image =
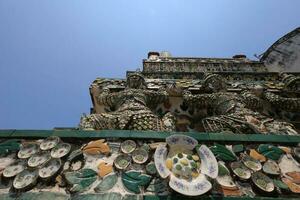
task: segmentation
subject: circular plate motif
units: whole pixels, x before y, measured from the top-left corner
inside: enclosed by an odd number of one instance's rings
[[[13,183],[13,187],[16,189],[23,189],[35,183],[38,177],[38,173],[37,170],[32,171],[28,170],[24,170],[24,171],[17,175],[14,179]]]
[[[136,143],[132,140],[127,140],[123,142],[122,141],[121,148],[122,152],[128,154],[132,152],[136,149]]]
[[[142,149],[138,149],[134,151],[133,150],[132,157],[133,161],[136,163],[141,164],[145,163],[148,159],[148,154],[146,150]]]
[[[52,137],[49,137],[42,141],[40,145],[40,149],[43,150],[49,150],[53,148],[58,144],[60,140],[59,137],[54,136],[50,136]]]
[[[41,152],[37,154],[36,154],[29,158],[28,162],[28,166],[31,167],[37,167],[47,162],[51,157],[49,153],[47,152]]]
[[[257,187],[266,192],[272,192],[275,188],[273,181],[267,176],[260,172],[256,172],[254,173],[253,173],[251,177],[253,182]]]
[[[52,159],[48,162],[41,168],[41,170],[40,168],[38,173],[41,178],[48,178],[54,175],[61,167],[62,163],[60,159],[58,158],[54,158],[56,159]]]
[[[51,150],[51,157],[56,158],[61,158],[68,154],[69,153],[71,149],[71,145],[67,143],[61,143],[59,144]]]
[[[22,145],[18,153],[18,158],[24,159],[28,158],[39,151],[39,148],[37,144],[25,144],[27,145]]]
[[[120,154],[122,155],[117,156],[114,162],[115,167],[118,169],[126,169],[129,165],[131,161],[131,160],[130,156],[125,154]]]
[[[12,164],[12,165],[5,168],[3,172],[3,176],[9,178],[9,177],[13,177],[20,173],[21,172],[25,169],[25,163],[23,162],[19,162]]]

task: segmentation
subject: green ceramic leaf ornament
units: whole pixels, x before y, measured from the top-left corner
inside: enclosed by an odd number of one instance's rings
[[[81,169],[81,170],[74,172],[67,172],[65,173],[65,177],[68,183],[72,185],[74,186],[69,190],[72,192],[82,192],[88,190],[91,185],[97,178],[97,174],[94,170],[90,169]]]
[[[100,192],[107,191],[113,188],[117,181],[117,175],[115,174],[110,174],[112,175],[105,176],[101,182],[94,188],[95,192]]]
[[[223,145],[217,144],[213,145],[215,146],[210,147],[210,149],[216,157],[217,158],[220,160],[227,161],[234,161],[236,160],[236,156],[228,149]]]
[[[131,171],[124,172],[122,175],[122,181],[125,187],[126,188],[130,191],[137,193],[140,193],[141,191],[141,187],[146,186],[149,184],[152,178],[152,177],[146,174],[142,174],[142,173],[138,171],[130,170]]]
[[[273,145],[269,144],[260,144],[257,150],[259,150],[257,151],[266,157],[273,160],[278,160],[284,152],[283,150]]]

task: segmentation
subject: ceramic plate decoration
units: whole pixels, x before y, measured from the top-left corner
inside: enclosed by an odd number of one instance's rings
[[[251,177],[251,173],[249,169],[242,163],[238,161],[236,162],[231,163],[231,168],[235,175],[239,177],[240,179],[245,180],[249,179]]]
[[[49,150],[55,147],[60,141],[59,137],[54,136],[50,136],[52,137],[49,137],[42,141],[40,145],[40,149],[43,150]]]
[[[234,182],[230,174],[230,172],[228,168],[226,167],[224,162],[219,161],[218,164],[219,172],[217,177],[216,180],[219,185],[227,189],[231,189],[234,190],[238,187],[237,186]]]
[[[26,166],[26,163],[24,162],[18,162],[16,163],[15,163],[5,168],[3,172],[3,176],[9,178],[9,177],[13,177],[15,176],[24,170]]]
[[[148,152],[146,150],[142,149],[138,149],[134,151],[133,150],[132,157],[133,161],[136,163],[141,164],[145,163],[148,159]]]
[[[39,148],[37,144],[25,144],[27,145],[22,145],[18,153],[18,158],[24,159],[28,158],[39,151]]]
[[[61,143],[59,144],[51,150],[51,157],[54,158],[61,158],[65,156],[69,153],[71,149],[71,145],[67,143]]]
[[[166,178],[170,176],[169,186],[176,191],[182,194],[190,196],[195,196],[203,194],[210,190],[212,186],[210,182],[207,180],[206,176],[213,178],[213,179],[217,177],[218,171],[218,165],[216,159],[213,154],[205,145],[195,148],[198,143],[196,140],[188,136],[182,135],[172,135],[165,139],[168,146],[163,144],[157,147],[154,156],[154,160],[156,168],[159,174],[162,178]]]
[[[260,172],[256,172],[254,173],[253,173],[251,177],[253,182],[257,187],[265,192],[273,192],[275,188],[273,181],[267,176]]]
[[[116,168],[122,170],[127,168],[131,162],[131,158],[130,156],[125,154],[120,154],[122,155],[117,156],[115,160],[114,159],[114,164]]]
[[[29,158],[28,162],[28,166],[31,167],[36,167],[41,165],[45,163],[49,160],[50,160],[51,157],[49,153],[47,152],[42,152],[38,153]]]
[[[38,173],[41,178],[48,178],[52,176],[58,172],[58,171],[61,167],[62,163],[60,159],[58,158],[54,158],[56,159],[52,159],[46,163],[43,167],[39,169]]]
[[[275,161],[271,160],[268,160],[268,161],[264,163],[263,167],[263,171],[268,174],[273,175],[279,175],[280,173],[280,169],[278,165]]]
[[[128,154],[133,152],[136,148],[136,143],[132,140],[128,140],[124,141],[121,145],[121,148],[122,152]]]
[[[32,171],[28,170],[24,170],[24,171],[17,175],[14,179],[13,183],[13,187],[16,189],[24,189],[31,186],[35,184],[38,177],[38,173],[37,170]]]
[[[258,171],[262,169],[262,166],[260,162],[251,157],[246,154],[243,154],[242,157],[242,161],[245,166],[254,171]]]

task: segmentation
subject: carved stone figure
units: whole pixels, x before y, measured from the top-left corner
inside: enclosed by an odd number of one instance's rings
[[[144,77],[138,73],[134,73],[129,75],[128,74],[126,88],[122,91],[116,92],[112,92],[107,88],[102,91],[98,97],[98,103],[99,103],[110,108],[111,112],[96,114],[92,114],[81,118],[80,127],[82,129],[94,129],[98,130],[109,129],[114,129],[121,130],[119,129],[136,130],[163,130],[170,131],[175,130],[175,119],[169,112],[161,119],[153,113],[151,109],[167,100],[168,94],[165,90],[161,89],[155,91],[147,89],[147,86]]]
[[[204,127],[207,132],[211,132],[230,131],[236,133],[261,133],[266,134],[270,133],[277,134],[281,134],[296,135],[297,133],[292,124],[276,120],[260,112],[263,107],[263,101],[267,101],[279,109],[295,112],[300,110],[300,100],[297,98],[285,98],[272,93],[263,91],[263,87],[254,87],[252,91],[240,94],[226,91],[226,83],[219,74],[210,74],[205,77],[203,85],[203,90],[208,93],[194,95],[189,91],[184,91],[183,97],[185,102],[192,107],[205,108],[210,109],[213,116],[205,118],[202,122]]]

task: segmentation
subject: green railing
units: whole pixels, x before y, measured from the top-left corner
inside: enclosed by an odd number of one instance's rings
[[[87,131],[77,130],[16,130],[13,129],[9,130],[0,130],[0,138],[43,138],[48,137],[53,135],[58,136],[62,138],[83,138],[81,139],[90,138],[90,139],[97,138],[125,138],[148,139],[163,140],[167,137],[174,134],[184,134],[193,137],[199,141],[212,142],[250,142],[260,142],[283,143],[288,143],[293,144],[300,143],[300,136],[278,135],[246,134],[238,134],[216,133],[189,132],[167,132],[145,131],[116,130]]]

